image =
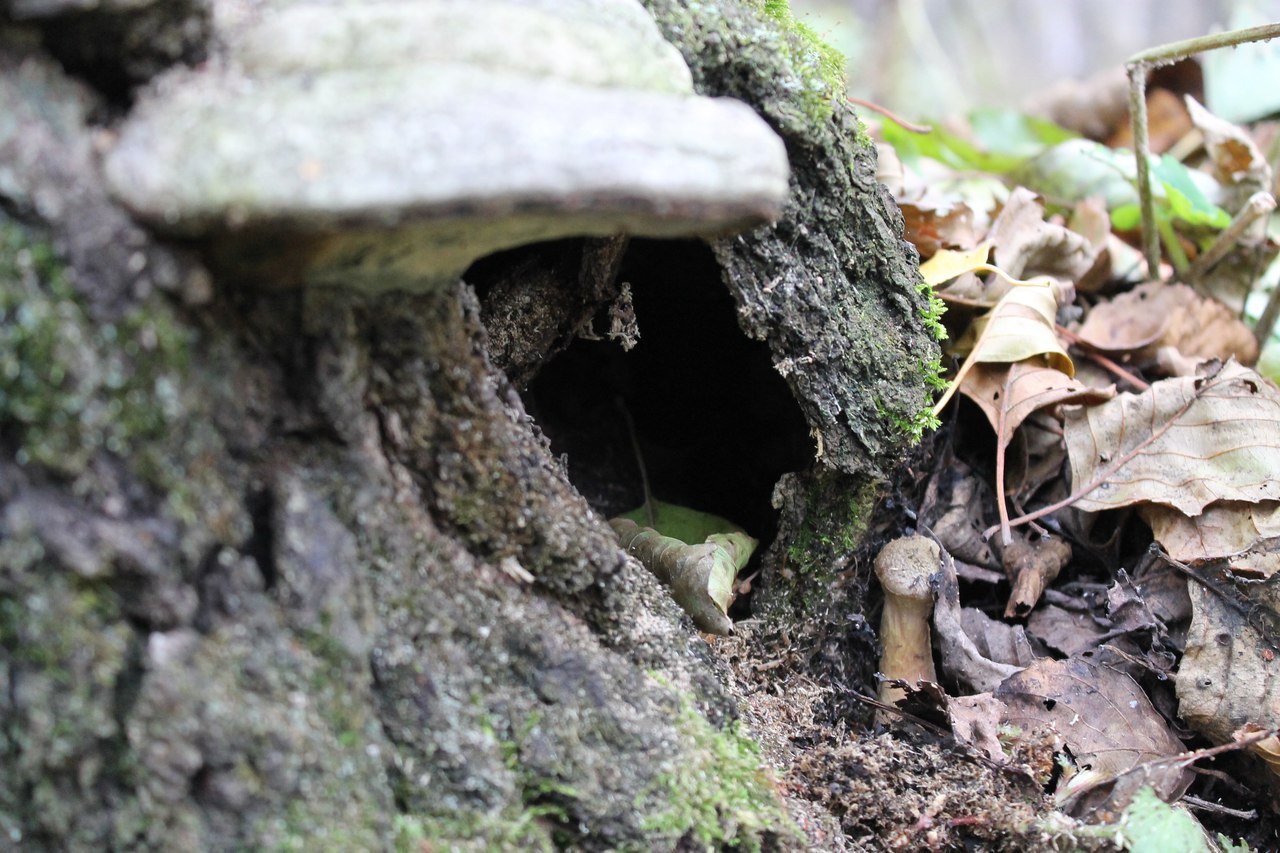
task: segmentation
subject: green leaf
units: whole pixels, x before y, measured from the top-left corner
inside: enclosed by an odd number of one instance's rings
[[[1135,794],[1121,820],[1122,829],[1127,842],[1125,846],[1132,853],[1210,853],[1211,848],[1200,825],[1188,814],[1173,808],[1159,799],[1150,787],[1144,787]]]
[[[1165,192],[1167,202],[1173,216],[1191,225],[1203,225],[1220,230],[1230,224],[1230,215],[1207,199],[1187,168],[1181,163],[1168,155],[1163,155],[1152,170],[1153,177],[1159,180]]]
[[[1118,231],[1136,230],[1141,224],[1141,211],[1138,204],[1125,204],[1114,209],[1111,213],[1111,220],[1113,228]]]
[[[665,536],[676,538],[686,543],[700,543],[706,541],[712,534],[743,533],[741,528],[724,518],[711,514],[653,499],[648,503],[619,516],[630,520],[641,526],[650,526]]]
[[[1008,177],[1055,203],[1070,205],[1089,197],[1103,197],[1109,209],[1137,203],[1138,197],[1134,185],[1136,174],[1133,155],[1127,151],[1117,151],[1087,139],[1072,139],[1054,146],[1024,164]]]
[[[905,163],[915,166],[921,158],[934,159],[956,170],[1006,174],[1049,146],[1074,137],[1072,133],[1045,120],[1025,116],[1010,110],[979,110],[969,115],[976,143],[938,127],[925,134],[913,133],[887,118],[882,123],[882,135]]]
[[[1071,139],[1079,138],[1077,134],[1045,119],[1026,115],[1013,109],[978,109],[968,116],[975,139],[991,153],[1025,160],[1041,153],[1048,148]]]

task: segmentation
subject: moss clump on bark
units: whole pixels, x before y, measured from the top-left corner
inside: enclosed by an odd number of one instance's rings
[[[824,122],[832,116],[835,101],[845,95],[846,59],[840,52],[825,42],[814,29],[794,17],[788,0],[764,0],[762,10],[783,28],[783,45],[790,59],[790,64],[803,84],[797,95],[808,115],[814,122]],[[869,140],[863,131],[861,137]]]
[[[637,798],[636,809],[658,809],[642,820],[643,827],[675,842],[686,837],[706,849],[725,847],[759,851],[766,838],[798,834],[763,763],[759,746],[733,721],[722,729],[715,728],[694,706],[690,697],[677,695],[676,728],[690,740],[692,747],[659,778],[654,789]]]
[[[51,247],[13,223],[0,219],[0,423],[8,427],[18,448],[16,458],[20,464],[35,463],[67,475],[76,475],[101,448],[119,456],[128,456],[146,442],[163,438],[177,411],[176,391],[188,364],[188,334],[157,301],[133,308],[116,322],[94,324],[88,318]]]

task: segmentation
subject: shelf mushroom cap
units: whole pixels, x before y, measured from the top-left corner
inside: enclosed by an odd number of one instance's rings
[[[228,58],[204,70],[176,72],[149,91],[126,120],[104,166],[112,191],[136,216],[163,233],[212,241],[214,259],[276,283],[419,289],[456,278],[475,258],[513,245],[574,235],[711,236],[765,223],[780,215],[790,177],[783,143],[761,118],[739,101],[694,96],[687,67],[635,0],[562,0],[556,3],[503,0],[397,0],[374,4],[295,3],[228,33]]]

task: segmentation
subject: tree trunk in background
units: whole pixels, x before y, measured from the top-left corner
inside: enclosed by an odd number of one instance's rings
[[[81,4],[8,0],[0,17],[0,687],[0,837],[23,849],[417,849],[548,847],[651,849],[787,839],[783,807],[734,719],[738,712],[707,644],[654,578],[621,551],[604,518],[641,495],[631,445],[640,446],[656,487],[751,523],[768,543],[757,611],[795,627],[820,617],[830,582],[853,551],[874,485],[908,444],[937,349],[916,316],[924,306],[896,211],[874,182],[874,151],[825,78],[815,45],[751,1],[645,4],[691,66],[698,92],[746,100],[785,141],[793,172],[789,200],[777,225],[706,241],[597,240],[542,243],[482,260],[464,278],[413,291],[252,284],[219,262],[216,240],[162,238],[130,217],[106,191],[100,162],[118,122],[165,90],[139,87],[170,62],[220,61],[216,30],[203,3]],[[581,341],[584,321],[624,320],[632,289],[641,344],[631,355],[612,342]],[[267,4],[211,4],[216,16]]]

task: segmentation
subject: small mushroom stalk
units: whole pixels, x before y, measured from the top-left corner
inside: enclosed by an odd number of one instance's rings
[[[880,637],[883,650],[878,669],[885,679],[899,679],[913,685],[922,680],[933,681],[937,680],[930,639],[930,619],[934,603],[930,579],[940,568],[940,553],[938,547],[932,540],[916,535],[895,540],[887,544],[876,557],[874,566],[885,596],[881,622]],[[878,698],[883,703],[891,705],[905,695],[902,689],[882,682]]]

